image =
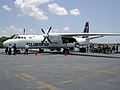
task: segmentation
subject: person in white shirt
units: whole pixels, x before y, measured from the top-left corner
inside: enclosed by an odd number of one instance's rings
[[[29,45],[27,43],[25,46],[25,50],[24,54],[27,54],[28,56]]]

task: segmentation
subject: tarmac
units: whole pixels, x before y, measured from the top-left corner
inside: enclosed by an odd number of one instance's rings
[[[107,54],[87,53],[71,52],[71,54],[69,55],[64,55],[58,52],[51,52],[47,51],[46,53],[41,53],[37,54],[33,52],[27,55],[22,54],[12,55],[7,55],[4,53],[4,49],[0,49],[0,90],[120,90],[120,53],[114,54]]]

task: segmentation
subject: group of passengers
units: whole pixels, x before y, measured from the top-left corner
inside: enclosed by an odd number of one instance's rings
[[[91,45],[88,47],[88,51],[90,52],[97,53],[102,53],[106,54],[111,53],[117,53],[118,51],[118,45],[110,45],[104,44],[106,45],[102,44],[104,45],[93,45],[95,44]]]
[[[13,45],[13,47],[11,45],[10,43],[8,47],[6,47],[5,52],[6,54],[11,55],[12,53],[12,48],[13,48],[13,55],[16,55],[17,47],[16,49],[16,44]]]
[[[19,52],[18,51],[15,43],[12,47],[12,45],[10,43],[8,47],[6,47],[5,52],[6,54],[11,55],[12,53],[12,48],[13,50],[13,55],[17,55],[15,54]],[[28,53],[29,45],[27,43],[25,46],[25,50],[24,54],[28,55]]]

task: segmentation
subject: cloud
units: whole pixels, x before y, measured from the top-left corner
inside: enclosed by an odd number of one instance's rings
[[[36,6],[41,4],[48,3],[51,1],[49,0],[24,0],[25,2],[26,3],[30,5],[36,5]]]
[[[0,32],[0,36],[10,36],[14,34],[23,34],[23,32],[24,28],[17,27],[12,25],[9,26],[4,28],[0,28],[1,34]],[[27,29],[26,33],[32,34],[36,34],[36,31],[33,29],[29,29],[29,32]]]
[[[60,7],[58,4],[54,3],[52,4],[48,4],[48,8],[50,12],[54,13],[61,16],[62,15],[67,15],[68,13],[68,12],[64,7]]]
[[[54,1],[52,0],[15,0],[14,4],[16,5],[14,6],[20,10],[20,13],[16,15],[19,17],[26,16],[37,18],[35,19],[40,20],[48,20],[48,16],[46,14],[45,16],[45,11],[43,11],[43,9],[41,7],[42,4],[48,4],[48,10],[52,13],[56,14],[60,16],[68,15],[69,14],[76,15],[74,16],[80,15],[80,13],[78,9],[76,9],[70,10],[70,13],[63,7],[59,6],[58,4],[54,3],[49,4],[49,2]]]
[[[64,32],[70,32],[70,31],[69,27],[65,27],[63,31]]]
[[[4,9],[2,10],[7,11],[11,11],[12,9],[7,5],[5,5],[1,7]]]
[[[54,29],[50,32],[53,33],[59,33],[61,31],[58,29]]]
[[[47,3],[51,0],[16,0],[14,3],[17,8],[20,9],[20,10],[22,14],[22,15],[19,14],[19,16],[21,16],[28,15],[26,16],[34,17],[39,20],[47,20],[48,18],[45,14],[44,16],[44,11],[38,7],[40,5],[46,3]]]
[[[74,10],[70,10],[70,14],[73,15],[77,16],[81,14],[80,13],[79,9],[72,9]]]
[[[0,36],[10,36],[14,34],[21,34],[23,29],[22,28],[18,28],[12,25],[11,26],[3,28],[0,29],[1,33],[0,32]]]
[[[69,27],[65,27],[62,29],[54,29],[50,32],[55,33],[61,33],[70,32],[70,28]]]

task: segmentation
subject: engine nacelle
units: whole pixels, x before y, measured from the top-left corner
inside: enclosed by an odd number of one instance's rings
[[[75,38],[77,42],[77,44],[82,45],[84,45],[89,44],[89,40],[85,38]]]

